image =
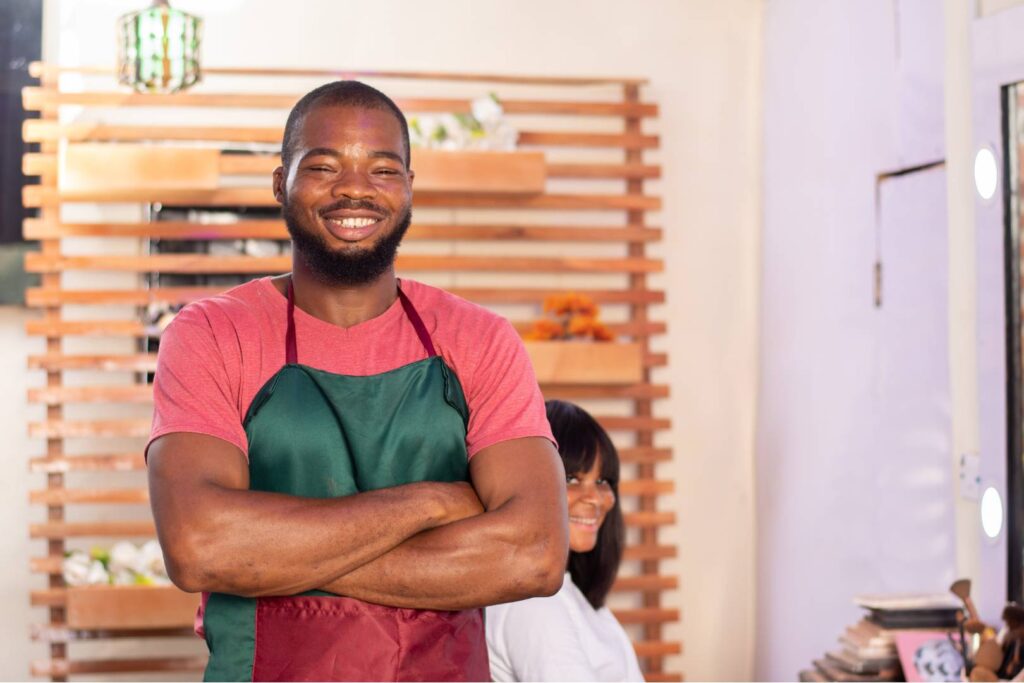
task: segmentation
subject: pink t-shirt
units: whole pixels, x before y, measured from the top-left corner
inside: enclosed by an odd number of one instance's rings
[[[193,432],[214,436],[236,445],[247,458],[247,438],[242,424],[250,404],[261,387],[285,364],[287,300],[266,277],[241,285],[222,294],[190,304],[181,311],[162,336],[154,385],[154,418],[149,442],[171,432]],[[434,287],[403,278],[401,287],[417,309],[439,353],[460,380],[470,413],[466,446],[470,457],[490,445],[520,437],[542,437],[553,440],[532,366],[518,335],[507,320],[490,311]],[[397,299],[382,315],[344,330],[295,308],[298,362],[330,373],[363,376],[384,373],[428,356]]]

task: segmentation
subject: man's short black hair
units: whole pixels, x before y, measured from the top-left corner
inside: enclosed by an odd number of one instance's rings
[[[410,144],[407,120],[394,101],[382,92],[364,83],[353,80],[342,80],[324,84],[309,92],[296,103],[289,114],[284,131],[281,153],[282,166],[287,170],[290,165],[296,133],[307,113],[318,106],[347,106],[357,108],[378,110],[391,112],[399,123],[402,133],[406,169],[410,167]]]

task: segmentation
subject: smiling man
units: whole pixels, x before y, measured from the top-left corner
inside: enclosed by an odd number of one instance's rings
[[[445,292],[395,275],[394,257],[411,220],[413,174],[405,117],[386,95],[354,80],[326,84],[301,98],[288,118],[273,187],[294,245],[292,273],[257,280],[184,308],[162,337],[154,389],[156,414],[147,451],[152,505],[170,576],[181,589],[204,593],[196,627],[211,649],[206,680],[488,680],[489,674],[480,607],[558,591],[567,557],[565,479],[530,363],[516,332],[504,319]]]

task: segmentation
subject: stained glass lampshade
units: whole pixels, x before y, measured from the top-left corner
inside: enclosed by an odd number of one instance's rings
[[[167,0],[155,0],[149,8],[124,15],[118,19],[119,47],[119,82],[142,92],[172,92],[188,88],[200,80],[200,44],[202,19],[171,7]]]

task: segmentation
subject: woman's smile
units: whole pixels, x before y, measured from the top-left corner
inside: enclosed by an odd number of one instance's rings
[[[589,552],[596,544],[599,531],[608,512],[615,505],[615,496],[610,483],[601,477],[602,458],[598,454],[589,470],[585,472],[580,472],[567,476],[567,492],[570,535],[570,548],[576,552]]]

